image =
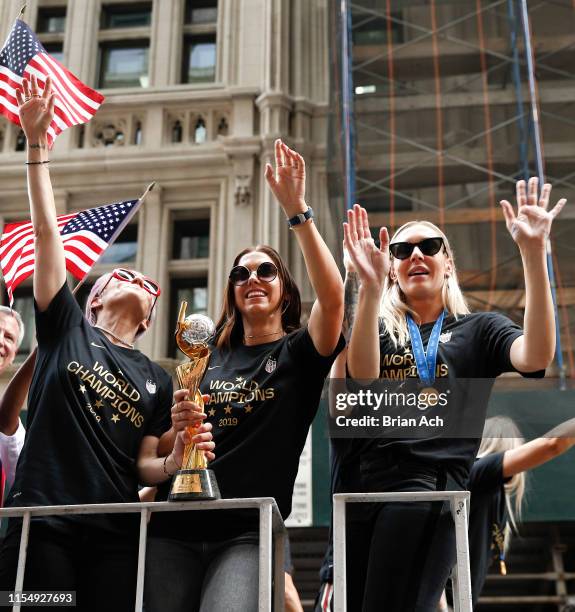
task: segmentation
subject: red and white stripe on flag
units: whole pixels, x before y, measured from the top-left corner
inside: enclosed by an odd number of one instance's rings
[[[11,306],[14,300],[13,293],[17,286],[34,272],[34,234],[31,221],[16,223],[6,224],[0,243],[0,262]],[[67,270],[78,280],[82,280],[108,245],[108,243],[90,230],[82,229],[78,231],[62,235]],[[57,217],[58,227],[61,234],[66,225],[81,213],[74,213]]]
[[[23,79],[30,79],[33,74],[37,77],[40,91],[44,91],[47,76],[51,76],[53,92],[56,93],[54,118],[48,131],[48,140],[50,148],[57,135],[67,128],[88,122],[94,115],[104,100],[104,96],[86,85],[49,54],[26,23],[17,19],[0,53],[0,112],[15,124],[20,126],[16,91],[21,88]]]

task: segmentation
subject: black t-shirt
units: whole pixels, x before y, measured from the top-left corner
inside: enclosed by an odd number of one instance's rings
[[[222,498],[274,497],[284,520],[290,514],[294,482],[308,431],[317,411],[325,377],[344,343],[341,337],[334,354],[328,357],[321,356],[316,350],[307,327],[289,333],[278,341],[252,346],[239,345],[230,351],[214,348],[200,388],[202,393],[211,396],[205,408],[213,429],[216,459],[208,466],[215,472]],[[257,531],[257,520],[251,520],[254,513],[218,511],[193,515],[202,521],[202,537],[206,539],[230,537],[242,531],[253,529]],[[169,516],[163,513],[153,515],[150,528],[152,534],[168,537],[186,537],[197,538],[197,530],[186,529],[188,518],[185,512]],[[165,498],[169,489],[169,482],[160,487],[159,498]]]
[[[494,538],[495,531],[503,535],[507,519],[504,488],[505,481],[503,477],[503,463],[504,453],[494,453],[475,460],[471,470],[468,485],[471,494],[469,522],[469,536],[470,558],[473,604],[477,602],[484,584],[489,567],[495,558],[499,558],[499,548]]]
[[[120,347],[110,342],[102,332],[89,324],[65,283],[44,312],[36,311],[38,353],[28,400],[27,434],[17,467],[15,482],[8,499],[7,506],[23,506],[128,502],[138,502],[138,479],[136,461],[142,438],[147,435],[159,437],[170,427],[170,410],[172,394],[172,379],[166,372],[139,351]],[[113,527],[113,522],[93,517],[94,524]],[[64,519],[42,518],[55,526],[63,524]]]
[[[482,312],[459,317],[447,316],[443,323],[438,349],[436,367],[436,379],[439,385],[442,378],[451,381],[458,379],[488,379],[483,386],[485,403],[480,408],[483,413],[480,418],[486,413],[490,390],[495,378],[502,373],[515,370],[510,359],[510,348],[515,339],[523,334],[522,329],[500,313]],[[443,469],[454,479],[457,486],[464,490],[472,463],[476,455],[480,440],[475,438],[437,438],[411,439],[383,438],[366,441],[361,462],[362,479],[367,491],[376,488],[379,475],[385,472],[387,467],[401,461]],[[409,344],[403,348],[396,348],[387,334],[380,334],[381,367],[380,376],[385,379],[400,380],[407,378],[418,378],[416,364]],[[423,344],[425,348],[434,323],[427,323],[420,326]],[[545,373],[541,371],[526,376],[541,377]]]

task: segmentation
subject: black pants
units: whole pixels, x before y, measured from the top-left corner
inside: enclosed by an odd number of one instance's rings
[[[348,610],[368,612],[431,612],[436,610],[441,594],[456,559],[455,532],[448,502],[376,503],[366,508],[364,504],[362,521],[358,512],[353,513],[347,527],[347,576]],[[441,473],[415,472],[412,466],[397,465],[390,468],[371,489],[381,491],[431,491],[458,488]]]
[[[134,610],[136,585],[138,550],[137,534],[132,538],[78,524],[74,524],[67,528],[58,528],[31,522],[24,583],[24,591],[76,591],[76,608],[51,605],[51,609],[87,611],[126,612]],[[20,538],[21,522],[12,521],[0,552],[0,590],[14,590],[15,585]]]

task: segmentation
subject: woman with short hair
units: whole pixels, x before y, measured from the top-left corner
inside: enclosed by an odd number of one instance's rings
[[[27,139],[28,190],[35,241],[34,290],[38,352],[29,394],[27,432],[7,506],[11,507],[129,502],[138,502],[138,484],[156,484],[168,479],[174,467],[181,464],[184,444],[191,438],[182,432],[168,457],[159,459],[156,452],[160,437],[170,426],[171,378],[164,370],[134,348],[135,339],[149,327],[154,308],[161,291],[157,283],[138,272],[120,268],[98,279],[87,303],[88,322],[67,286],[65,255],[59,231],[48,165],[47,133],[54,115],[54,98],[49,77],[41,95],[35,77],[29,82],[23,79],[23,91],[17,92],[21,124]],[[134,609],[135,599],[139,516],[114,514],[74,516],[36,516],[32,517],[24,581],[24,591],[76,591],[80,609],[102,611],[111,605],[120,610]],[[14,589],[22,520],[11,519],[0,556],[0,586],[4,591]],[[210,426],[203,426],[195,441],[211,454]],[[197,423],[203,418],[197,414],[186,422]]]

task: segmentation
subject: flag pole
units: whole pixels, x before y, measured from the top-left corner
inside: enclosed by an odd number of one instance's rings
[[[149,184],[137,203],[114,232],[108,243],[106,249],[110,247],[129,223],[134,216],[139,210],[148,194],[153,190],[156,185],[156,181]],[[88,275],[86,274],[83,279],[79,281],[72,291],[74,296],[84,283]],[[105,249],[95,261],[92,267],[96,265],[101,256],[105,253]]]

